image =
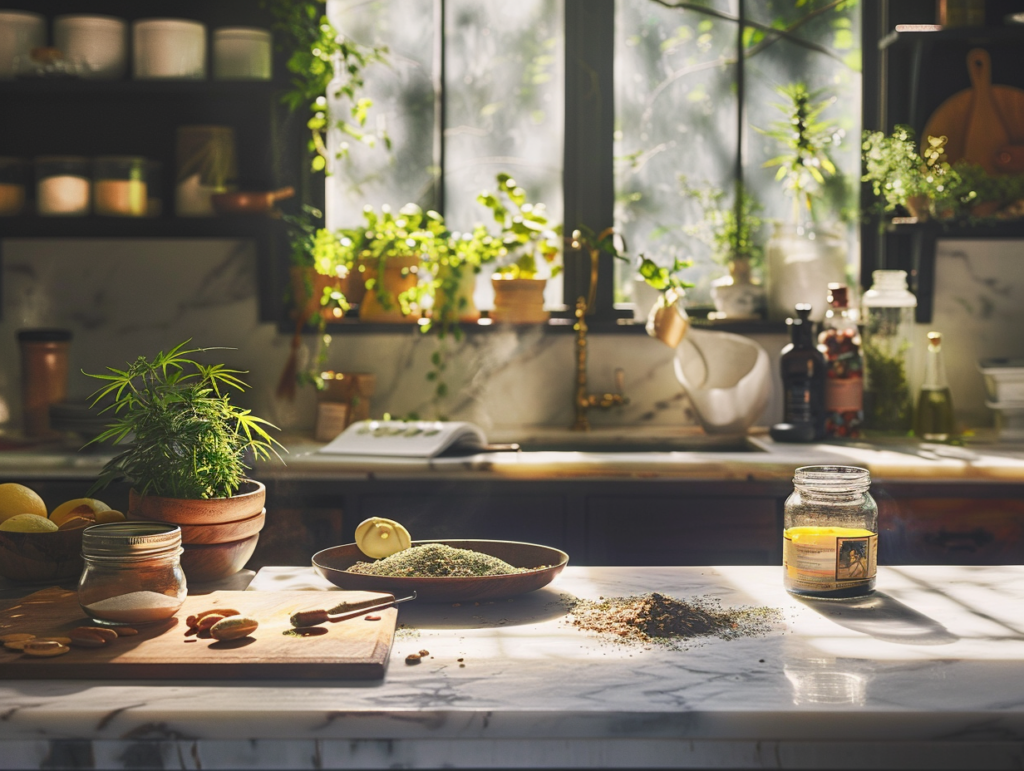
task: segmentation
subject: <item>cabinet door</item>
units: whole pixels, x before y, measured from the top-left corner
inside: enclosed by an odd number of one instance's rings
[[[565,506],[563,497],[542,495],[467,495],[449,494],[428,496],[371,494],[360,496],[360,517],[381,516],[401,522],[410,532],[414,540],[443,539],[487,539],[524,541],[565,549]]]
[[[774,499],[728,497],[670,497],[611,496],[589,499],[587,506],[587,562],[592,565],[781,565],[782,533],[777,514],[778,504]]]
[[[1024,501],[1011,499],[946,498],[899,498],[880,506],[879,562],[883,564],[1021,564],[1024,559]]]

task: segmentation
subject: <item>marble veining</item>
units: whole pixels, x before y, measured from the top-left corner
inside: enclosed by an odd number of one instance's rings
[[[715,764],[757,767],[840,767],[852,757],[863,763],[883,746],[891,748],[885,766],[950,768],[972,756],[1005,768],[1024,759],[1024,567],[882,567],[877,594],[856,603],[799,602],[782,591],[779,567],[613,568],[569,566],[552,587],[507,601],[456,606],[409,603],[400,609],[400,630],[384,683],[10,682],[0,687],[0,768],[41,767],[46,757],[87,743],[94,768],[122,768],[133,751],[151,758],[158,768],[230,768],[230,762],[257,757],[253,767],[310,768],[332,762],[384,767],[398,759],[408,767],[471,766],[488,757],[521,767],[542,765],[538,745],[573,765],[664,766],[672,756],[682,765]],[[726,606],[765,605],[782,610],[782,620],[762,636],[736,639],[700,638],[678,650],[625,646],[584,633],[564,622],[565,597],[625,596],[654,590],[680,597],[713,595]],[[248,590],[334,590],[308,568],[263,568]],[[431,656],[415,667],[403,664],[406,653],[426,648]],[[827,759],[829,746],[853,753]],[[772,746],[767,756],[752,750]]]

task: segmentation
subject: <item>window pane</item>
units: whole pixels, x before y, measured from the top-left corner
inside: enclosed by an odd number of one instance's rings
[[[331,228],[352,226],[361,222],[360,212],[366,203],[378,207],[386,203],[396,210],[411,200],[426,209],[436,207],[435,191],[433,54],[435,41],[433,0],[379,0],[373,3],[355,0],[329,0],[328,16],[336,28],[363,45],[384,44],[389,48],[389,66],[373,65],[366,70],[366,95],[374,101],[369,121],[373,128],[386,128],[394,146],[390,153],[382,146],[370,149],[337,129],[329,135],[329,147],[333,153],[345,142],[350,148],[347,158],[333,162],[332,174],[327,179],[327,220]],[[344,117],[350,104],[331,98],[332,115]]]
[[[710,281],[726,271],[712,261],[709,247],[684,232],[683,225],[701,220],[701,210],[693,198],[683,195],[683,184],[731,191],[737,148],[735,66],[737,24],[700,11],[667,8],[649,0],[619,0],[616,5],[615,91],[616,107],[616,225],[624,233],[631,255],[643,254],[662,264],[671,264],[675,258],[691,258],[694,264],[683,276],[697,286],[688,292],[689,304],[710,303]],[[634,268],[618,263],[616,301],[632,300]],[[708,7],[732,14],[729,2],[714,2]]]
[[[747,2],[749,17],[763,24],[788,31],[796,40],[763,35],[757,29],[748,33],[745,107],[749,126],[766,129],[785,115],[777,106],[786,102],[776,91],[780,87],[803,82],[811,92],[821,91],[816,100],[835,99],[834,103],[822,112],[819,119],[844,131],[842,142],[829,154],[839,173],[828,185],[828,193],[816,215],[822,222],[837,222],[848,241],[850,276],[854,286],[859,262],[859,229],[853,225],[859,193],[861,112],[860,13],[858,3],[836,4],[822,0],[812,0],[798,7],[794,2]],[[764,207],[766,216],[785,221],[793,219],[792,199],[774,179],[775,168],[764,168],[764,162],[780,154],[779,143],[752,129],[745,134],[745,185]]]
[[[545,203],[553,223],[562,220],[562,157],[564,126],[563,71],[563,29],[564,9],[562,0],[447,0],[445,21],[446,107],[444,184],[446,220],[453,229],[469,229],[478,221],[489,221],[490,213],[474,200],[482,190],[494,190],[496,173],[507,172],[528,192],[529,201]],[[488,270],[479,276],[476,300],[480,308],[493,307]],[[561,279],[547,282],[546,297],[548,306],[561,306]]]

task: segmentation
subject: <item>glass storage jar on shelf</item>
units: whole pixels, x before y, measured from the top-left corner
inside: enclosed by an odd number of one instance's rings
[[[91,206],[91,164],[89,158],[74,156],[42,156],[35,159],[36,179],[36,201],[38,214],[44,216],[85,216],[89,214]]]
[[[794,491],[785,502],[783,560],[785,589],[794,594],[825,599],[843,599],[863,596],[874,591],[877,569],[878,509],[869,491],[871,482],[869,470],[847,466],[811,466],[796,469],[794,479]]]
[[[86,528],[83,533],[82,553],[84,568],[78,587],[79,603],[87,615],[100,624],[136,626],[165,620],[173,616],[183,604],[187,594],[186,578],[180,564],[182,534],[179,526],[157,522],[129,521],[95,525]]]
[[[95,214],[103,216],[138,217],[146,216],[148,203],[147,184],[147,162],[145,158],[128,156],[105,156],[96,158],[94,166],[93,197]]]
[[[23,159],[14,157],[0,156],[0,216],[16,216],[23,212],[26,198],[28,170],[28,165]]]
[[[912,370],[913,338],[915,318],[916,298],[908,289],[905,270],[879,270],[872,273],[873,284],[862,298],[862,350],[865,367],[865,427],[871,431],[905,434],[912,428],[913,412],[913,400],[908,375]]]

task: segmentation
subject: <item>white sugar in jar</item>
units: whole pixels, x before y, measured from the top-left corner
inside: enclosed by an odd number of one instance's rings
[[[90,214],[91,204],[91,164],[88,158],[73,156],[43,156],[35,158],[37,213],[43,216],[84,216]]]

